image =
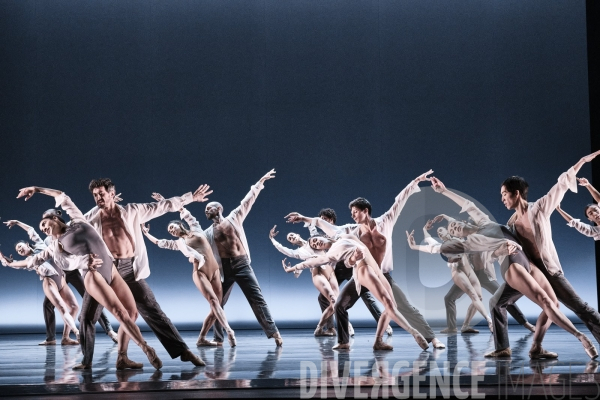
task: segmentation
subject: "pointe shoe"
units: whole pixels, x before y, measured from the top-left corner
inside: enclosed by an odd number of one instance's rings
[[[461,330],[461,334],[475,334],[479,333],[479,330],[477,330],[471,327],[467,326],[468,327],[463,327]]]
[[[107,333],[107,334],[112,340],[114,343],[118,343],[118,337],[117,333],[113,330],[112,330]]]
[[[116,369],[118,370],[131,369],[139,369],[143,368],[143,364],[135,362],[129,359],[128,358],[126,353],[124,352],[119,352],[118,355],[116,362]]]
[[[79,345],[79,341],[71,339],[71,338],[66,337],[61,340],[61,345],[65,346],[72,345]]]
[[[279,332],[278,331],[273,334],[272,338],[274,338],[277,346],[279,347],[283,345],[283,340]]]
[[[314,335],[315,337],[326,336],[324,333],[323,328],[321,325],[317,325],[316,330],[315,328]]]
[[[532,360],[543,359],[554,359],[558,358],[558,354],[557,353],[548,351],[544,349],[540,346],[532,345],[532,347],[529,352],[529,356]]]
[[[203,360],[191,352],[191,350],[187,349],[185,351],[181,353],[180,358],[181,361],[186,362],[190,361],[191,362],[196,366],[198,367],[203,366],[207,365],[206,364]]]
[[[219,343],[215,341],[210,341],[205,338],[199,338],[195,345],[198,347],[214,347],[219,345]],[[220,343],[221,345],[223,344],[221,343]]]
[[[578,339],[582,344],[586,352],[591,359],[595,359],[598,357],[598,353],[595,347],[588,337],[583,334],[581,334],[578,338]]]
[[[383,342],[382,337],[377,337],[375,341],[373,346],[373,350],[393,350],[393,346],[390,345]]]
[[[56,340],[50,340],[52,341],[45,340],[42,342],[38,343],[38,345],[43,346],[52,346],[56,345]]]
[[[143,350],[152,366],[158,369],[162,368],[162,362],[157,355],[154,349],[145,343],[145,347]]]
[[[228,337],[228,341],[230,345],[230,347],[236,347],[237,344],[234,332],[232,329],[231,331],[227,333]],[[277,342],[277,339],[276,340]]]
[[[498,358],[511,357],[512,352],[510,348],[504,348],[506,349],[497,350],[484,354],[484,357],[493,357]]]
[[[423,350],[424,350],[428,349],[429,345],[427,342],[427,341],[417,330],[413,330],[412,334],[414,339],[421,348]]]
[[[92,366],[93,365],[89,364],[78,363],[72,367],[72,370],[88,370],[92,368]]]
[[[333,350],[349,350],[350,348],[350,344],[348,343],[339,343],[332,347]]]
[[[354,337],[355,335],[354,329],[351,323],[348,323],[348,332],[350,337]]]
[[[441,341],[434,337],[431,341],[432,346],[436,349],[443,349],[446,347],[444,343],[441,342]]]
[[[337,332],[335,328],[331,328],[325,331],[324,332],[324,336],[337,336]]]
[[[388,327],[386,329],[386,333],[388,336],[392,336],[393,334],[393,330],[391,326],[392,325],[388,325]]]
[[[536,329],[535,326],[528,322],[526,322],[523,326],[530,331],[530,332],[535,333]]]

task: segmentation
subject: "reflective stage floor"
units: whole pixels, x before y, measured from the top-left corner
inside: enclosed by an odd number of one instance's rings
[[[357,329],[350,351],[332,351],[336,338],[314,337],[311,329],[285,329],[281,331],[284,341],[283,348],[279,348],[259,330],[236,330],[238,347],[196,348],[197,331],[180,332],[189,346],[207,363],[206,367],[195,367],[178,359],[172,360],[150,332],[144,332],[149,344],[155,348],[164,365],[160,371],[154,370],[138,347],[131,343],[129,355],[132,360],[145,363],[142,370],[116,371],[117,346],[104,334],[98,333],[93,369],[88,372],[72,371],[71,367],[82,359],[79,346],[37,346],[44,338],[42,334],[0,335],[0,396],[24,398],[93,398],[154,399],[224,397],[292,397],[296,398],[347,397],[382,397],[394,398],[421,397],[460,398],[482,396],[493,398],[515,395],[525,398],[542,395],[558,399],[564,395],[594,398],[600,396],[600,376],[597,362],[589,360],[580,343],[572,336],[553,325],[544,341],[544,348],[560,353],[558,360],[530,361],[528,353],[533,335],[520,326],[510,325],[511,359],[485,359],[482,354],[493,349],[493,337],[484,326],[477,327],[482,333],[465,335],[437,335],[447,349],[421,351],[409,334],[399,328],[386,341],[394,346],[394,351],[372,351],[374,328]],[[577,327],[588,335],[584,326]]]

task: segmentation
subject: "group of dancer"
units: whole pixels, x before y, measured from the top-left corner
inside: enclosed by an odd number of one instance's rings
[[[284,270],[298,275],[305,269],[311,269],[313,282],[318,291],[321,317],[314,332],[315,336],[337,336],[336,350],[349,349],[353,329],[347,313],[360,296],[377,322],[373,350],[393,350],[392,346],[383,341],[384,334],[392,335],[391,320],[410,333],[421,349],[444,347],[418,309],[414,307],[391,276],[393,268],[392,239],[393,229],[409,197],[420,190],[419,184],[428,181],[436,192],[454,201],[470,218],[465,221],[442,214],[428,221],[424,227],[424,244],[417,244],[413,232],[406,232],[409,247],[414,250],[440,254],[450,269],[454,284],[445,297],[448,327],[441,333],[456,333],[456,300],[465,293],[472,299],[461,332],[478,333],[470,324],[477,311],[486,319],[495,341],[495,350],[485,355],[491,357],[510,357],[507,311],[521,324],[535,333],[529,354],[532,359],[558,357],[557,353],[542,348],[544,335],[552,322],[574,335],[592,359],[599,354],[589,338],[575,327],[559,309],[559,301],[574,312],[600,342],[600,314],[581,299],[565,277],[551,235],[550,215],[556,208],[570,225],[585,235],[600,241],[600,207],[596,204],[587,205],[584,215],[596,225],[592,226],[573,218],[559,207],[567,190],[577,191],[577,183],[588,188],[596,202],[600,202],[600,193],[584,178],[575,178],[582,165],[600,155],[598,151],[583,158],[561,176],[547,194],[535,202],[527,202],[528,183],[515,175],[501,184],[501,198],[505,206],[515,212],[506,225],[495,223],[471,201],[448,189],[430,170],[411,181],[396,197],[392,207],[378,218],[372,218],[372,206],[364,197],[357,198],[348,204],[354,224],[336,226],[337,216],[334,210],[325,207],[314,219],[294,212],[285,216],[290,223],[305,223],[310,235],[307,241],[294,232],[286,237],[297,249],[284,248],[276,239],[276,226],[268,233],[273,245],[287,257],[282,262]],[[27,231],[31,242],[21,241],[16,244],[16,252],[25,259],[16,261],[0,252],[0,261],[6,266],[37,271],[46,296],[43,307],[48,337],[41,345],[55,345],[54,307],[65,321],[61,345],[80,344],[84,360],[73,369],[92,368],[96,321],[118,345],[117,369],[142,368],[142,364],[128,359],[127,351],[130,338],[140,347],[155,368],[160,369],[162,364],[154,349],[147,344],[135,322],[139,313],[171,356],[201,366],[206,364],[188,348],[175,327],[161,309],[146,281],[151,271],[143,236],[159,247],[180,251],[192,265],[192,280],[210,306],[197,341],[196,346],[221,346],[226,332],[230,347],[236,346],[235,333],[229,325],[224,309],[235,282],[239,285],[264,332],[281,347],[283,342],[250,264],[250,253],[243,223],[266,181],[276,176],[272,169],[252,187],[239,206],[223,217],[223,205],[217,202],[206,203],[205,215],[212,223],[205,231],[185,206],[192,202],[207,202],[211,191],[208,185],[201,185],[196,191],[168,199],[157,193],[151,195],[156,202],[121,204],[111,179],[95,179],[88,185],[97,206],[84,215],[62,191],[32,186],[20,190],[18,197],[27,200],[37,192],[54,197],[57,209],[50,209],[43,213],[39,228],[48,237],[43,241],[32,227],[14,219],[4,223],[9,227],[17,226]],[[167,230],[174,240],[158,239],[150,233],[149,221],[168,212],[180,212],[180,219],[169,222]],[[529,323],[514,303],[524,295],[543,309],[534,326]],[[78,329],[75,322],[79,307],[67,283],[71,283],[83,297]],[[102,308],[111,312],[120,324],[119,333],[114,333]],[[494,293],[489,306],[491,316],[482,301],[481,287]],[[504,283],[500,285],[496,282],[494,262],[499,262]],[[437,223],[438,242],[428,233]],[[293,266],[286,260],[288,256],[302,261]],[[212,341],[206,338],[211,327],[214,335]],[[71,220],[65,222],[63,210]]]

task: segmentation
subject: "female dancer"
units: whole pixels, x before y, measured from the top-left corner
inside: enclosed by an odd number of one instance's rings
[[[447,262],[448,266],[451,270],[452,279],[457,286],[471,298],[472,306],[487,320],[490,331],[494,331],[492,321],[482,302],[482,295],[480,283],[472,269],[468,260],[466,254],[452,254],[446,255],[442,254],[442,256]],[[414,250],[431,253],[438,253],[442,245],[431,237],[428,232],[437,218],[433,220],[429,220],[423,229],[427,245],[417,245],[414,238],[414,231],[407,235],[409,247]],[[439,227],[437,231],[438,235],[443,242],[453,239],[445,228]],[[468,329],[470,321],[474,315],[469,311],[463,325],[463,330]],[[443,217],[448,218],[444,215]]]
[[[33,246],[28,241],[20,241],[15,245],[15,249],[20,256],[27,257],[25,260],[17,261],[13,261],[9,260],[0,253],[1,262],[4,266],[8,266],[17,269],[22,269],[35,270],[40,277],[44,293],[54,306],[59,312],[64,322],[63,335],[60,345],[75,345],[79,344],[79,331],[76,326],[75,322],[79,308],[77,301],[72,291],[66,283],[63,270],[57,267],[51,259],[41,265],[28,268],[28,261],[30,257],[44,250],[47,246],[37,233],[33,228],[17,220],[10,220],[4,222],[9,228],[15,225],[25,230],[28,234]],[[72,330],[78,339],[73,341],[69,336]]]
[[[391,319],[411,334],[422,349],[428,349],[428,344],[425,338],[407,322],[405,318],[398,312],[390,284],[385,278],[377,263],[367,248],[355,235],[343,234],[336,239],[332,239],[321,236],[314,236],[309,239],[309,246],[316,250],[323,250],[327,253],[309,259],[292,267],[288,262],[286,266],[285,259],[282,261],[285,271],[289,273],[297,270],[319,266],[329,262],[334,264],[344,259],[346,265],[354,267],[353,274],[359,294],[363,285],[385,306],[378,323],[373,350],[392,350],[393,347],[383,342],[383,335]]]
[[[137,316],[137,311],[132,293],[127,285],[114,267],[111,254],[103,240],[91,225],[87,223],[82,213],[66,194],[57,190],[31,186],[21,189],[17,198],[24,197],[26,201],[36,193],[41,193],[55,198],[57,204],[72,218],[68,227],[62,217],[62,211],[55,209],[47,210],[43,215],[40,224],[40,230],[47,235],[52,237],[53,241],[46,249],[30,258],[29,265],[41,265],[47,260],[53,258],[57,266],[65,270],[81,269],[85,271],[84,282],[86,290],[95,300],[115,316],[123,330],[143,351],[152,365],[157,369],[162,368],[162,363],[153,349],[144,340],[139,329],[135,323]],[[126,345],[128,341],[120,338],[118,342],[120,358],[117,359],[117,369],[125,368],[130,364],[137,364],[128,359],[126,355]],[[91,365],[82,365],[78,368],[88,369]]]
[[[545,331],[544,327],[551,321],[576,337],[582,344],[587,354],[592,358],[596,358],[598,354],[594,346],[588,337],[576,329],[570,321],[558,308],[558,301],[554,291],[544,274],[533,264],[529,260],[519,245],[515,243],[517,239],[507,227],[494,222],[470,201],[447,189],[439,179],[432,177],[432,186],[436,192],[441,193],[455,202],[472,217],[475,224],[470,224],[456,220],[448,222],[448,230],[451,235],[458,238],[467,238],[463,241],[456,239],[448,240],[441,245],[440,251],[445,254],[458,254],[483,251],[496,251],[496,256],[508,256],[500,262],[502,275],[507,284],[542,308],[542,312],[537,321],[535,334],[530,352],[538,357],[541,353],[545,358],[557,358],[557,353],[547,352],[542,348],[540,335]]]
[[[157,239],[149,233],[149,226],[142,225],[142,231],[148,239],[159,247],[182,252],[193,265],[192,279],[198,289],[208,302],[211,310],[205,319],[198,338],[197,346],[218,346],[218,342],[206,340],[206,334],[217,319],[227,332],[230,347],[236,347],[236,340],[234,332],[229,325],[222,307],[221,308],[222,295],[221,276],[218,264],[212,252],[210,243],[200,225],[187,209],[181,208],[180,216],[189,226],[178,220],[170,222],[167,229],[170,234],[179,239],[175,240]],[[158,202],[164,198],[156,192],[153,196]]]
[[[335,276],[334,269],[329,263],[327,263],[311,269],[313,284],[322,295],[329,300],[329,305],[323,312],[314,333],[315,336],[334,336],[333,332],[323,330],[327,320],[333,316],[335,303],[339,294],[339,287]],[[269,237],[276,249],[286,256],[302,260],[306,260],[315,256],[324,254],[324,252],[312,249],[305,240],[295,233],[289,233],[286,240],[300,248],[296,249],[290,249],[283,246],[274,238],[277,234],[276,225],[269,231]],[[350,325],[348,330],[353,331]]]
[[[581,222],[579,219],[575,219],[563,210],[561,208],[559,204],[556,209],[563,217],[567,221],[569,226],[574,228],[584,235],[592,238],[596,241],[600,240],[600,208],[598,204],[588,204],[585,208],[584,212],[589,221],[594,222],[594,226]],[[600,193],[590,184],[586,178],[577,178],[580,185],[586,187],[590,192],[596,202],[600,203]]]

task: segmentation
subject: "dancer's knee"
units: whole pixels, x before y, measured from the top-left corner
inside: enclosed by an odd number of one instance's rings
[[[121,306],[122,307],[117,307],[112,310],[112,312],[116,319],[120,321],[125,321],[131,317],[129,313],[126,308]]]

